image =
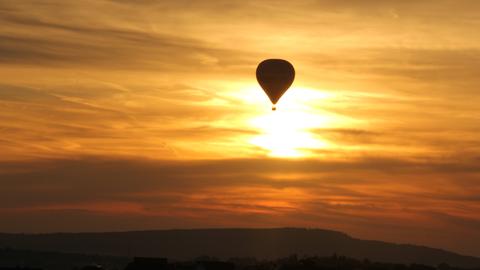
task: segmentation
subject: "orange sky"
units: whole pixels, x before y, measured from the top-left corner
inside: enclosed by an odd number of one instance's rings
[[[480,67],[480,2],[461,0],[394,1],[390,0],[343,1],[311,0],[287,1],[153,1],[94,0],[76,1],[48,0],[0,1],[0,212],[9,222],[0,221],[0,232],[92,231],[208,227],[266,227],[289,226],[316,227],[340,230],[357,237],[428,245],[480,256],[480,104],[478,71]],[[277,112],[271,112],[268,99],[257,84],[254,76],[256,65],[265,58],[285,58],[295,65],[296,81],[279,103]]]

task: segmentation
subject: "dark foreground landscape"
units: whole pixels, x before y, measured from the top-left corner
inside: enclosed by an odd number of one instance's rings
[[[120,269],[217,270],[256,270],[331,269],[421,270],[438,269],[480,269],[480,258],[465,256],[442,250],[426,247],[356,239],[339,232],[315,229],[215,229],[93,233],[20,234],[0,234],[0,267],[20,267],[47,269],[80,269],[90,265],[86,268]]]
[[[261,260],[254,258],[231,258],[226,260],[205,256],[190,260],[181,261],[175,260],[170,261],[166,258],[140,257],[130,258],[124,257],[46,252],[25,251],[8,249],[2,249],[0,253],[0,270],[62,270],[66,269],[79,270],[174,270],[480,270],[480,268],[462,268],[443,263],[436,266],[430,266],[416,263],[406,264],[376,262],[366,259],[360,260],[335,254],[329,257],[307,256],[300,257],[296,254],[287,257],[269,260],[265,259]]]

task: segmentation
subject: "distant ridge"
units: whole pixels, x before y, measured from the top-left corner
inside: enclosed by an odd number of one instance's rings
[[[399,263],[417,263],[435,266],[441,263],[446,263],[452,266],[468,268],[480,268],[480,258],[465,256],[442,250],[427,247],[356,239],[340,232],[317,229],[283,228],[274,229],[203,229],[181,230],[138,231],[126,232],[82,233],[28,234],[0,234],[0,247],[7,247],[23,249],[92,254],[102,254],[120,256],[140,256],[165,257],[173,259],[190,259],[205,255],[223,259],[235,257],[277,258],[293,254],[304,255],[330,256],[334,253],[360,259],[366,258],[376,261]]]

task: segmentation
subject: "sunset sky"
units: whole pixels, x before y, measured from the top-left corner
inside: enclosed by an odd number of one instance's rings
[[[336,0],[260,1],[256,0],[206,1],[176,0],[79,0],[0,0],[0,232],[110,231],[180,228],[247,227],[311,227],[338,230],[360,238],[426,245],[480,257],[480,1],[474,0]],[[277,111],[272,112],[270,102],[256,81],[255,70],[259,62],[268,58],[283,58],[291,62],[296,68],[296,81],[279,102]]]

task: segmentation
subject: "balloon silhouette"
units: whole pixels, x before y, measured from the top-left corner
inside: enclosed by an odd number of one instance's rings
[[[271,101],[273,105],[271,110],[276,110],[276,104],[282,96],[289,88],[292,84],[294,80],[295,75],[295,71],[293,65],[286,60],[278,59],[268,59],[261,62],[258,66],[256,70],[256,77],[258,82],[265,92]]]

